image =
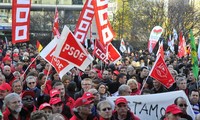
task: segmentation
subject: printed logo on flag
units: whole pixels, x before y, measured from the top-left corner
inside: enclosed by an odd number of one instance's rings
[[[30,0],[13,0],[12,3],[12,21],[13,19],[12,24],[12,42],[13,44],[21,42],[25,42],[29,40],[29,34],[30,18],[30,10],[31,4]]]
[[[61,50],[59,57],[64,58],[66,58],[66,55],[68,59],[67,60],[74,63],[75,64],[79,66],[81,66],[81,65],[85,60],[87,57],[80,47],[79,46],[75,40],[75,39],[72,34],[71,31],[68,35],[62,48],[62,52]]]
[[[15,36],[16,40],[26,39],[27,37],[27,26],[25,25],[23,26],[16,26],[16,32]]]
[[[157,58],[157,59],[151,71],[150,72],[149,76],[150,76],[157,80],[166,87],[168,88],[172,86],[175,81],[168,69],[162,57],[159,55]]]

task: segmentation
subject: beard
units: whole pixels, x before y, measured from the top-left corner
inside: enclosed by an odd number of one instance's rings
[[[20,107],[17,108],[13,110],[10,111],[14,114],[16,114],[20,112],[22,108]]]

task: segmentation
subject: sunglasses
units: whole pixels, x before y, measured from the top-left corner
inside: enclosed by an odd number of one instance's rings
[[[103,108],[102,111],[106,111],[106,110],[110,111],[112,109],[109,107],[105,108]]]
[[[25,101],[29,101],[27,100],[32,101],[35,99],[31,98],[24,98],[21,100]]]
[[[35,84],[35,82],[30,82],[27,84],[31,84],[29,85],[34,84]]]
[[[182,106],[186,107],[189,105],[186,104],[179,104],[180,107],[184,107]]]

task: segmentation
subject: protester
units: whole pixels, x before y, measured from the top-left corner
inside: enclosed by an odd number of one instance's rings
[[[190,104],[191,104],[193,110],[196,115],[200,113],[200,107],[199,98],[199,94],[198,90],[194,89],[193,91],[192,89],[189,95]]]
[[[70,108],[64,104],[63,103],[60,98],[56,97],[55,98],[51,98],[49,102],[49,104],[50,104],[52,108],[53,114],[58,113],[62,114],[65,118],[65,119],[69,120],[72,116]]]
[[[22,120],[22,119],[26,120],[26,115],[21,113],[20,114],[22,107],[22,102],[21,97],[17,94],[15,93],[11,93],[7,95],[4,100],[4,103],[6,107],[5,111],[3,113],[3,119],[6,120],[16,120],[20,119]]]
[[[85,93],[83,92],[86,92],[90,89],[92,88],[92,80],[90,78],[86,78],[81,81],[81,86],[82,88],[79,92],[75,93],[74,98],[75,100],[80,97]]]
[[[169,105],[166,109],[165,113],[165,117],[164,120],[179,120],[180,118],[180,114],[181,116],[182,112],[178,107],[177,105],[173,104],[171,105]]]
[[[97,105],[97,109],[99,116],[99,120],[114,120],[112,117],[112,105],[109,101],[103,100],[104,101],[100,101]]]
[[[35,111],[31,113],[31,115],[30,120],[48,120],[48,118],[46,114],[45,115],[44,111]]]
[[[88,94],[88,96],[86,92],[85,95],[77,99],[75,102],[73,112],[74,110],[74,114],[73,117],[69,120],[98,120],[98,118],[97,117],[92,115],[93,101],[91,98],[92,97],[91,94]],[[91,97],[88,97],[89,96]]]
[[[47,117],[51,116],[53,112],[52,109],[51,105],[48,103],[44,103],[40,105],[38,110],[43,110],[44,112],[47,116]]]
[[[113,113],[113,119],[116,120],[140,120],[137,116],[133,114],[133,113],[128,106],[128,102],[124,97],[120,97],[116,99],[115,102],[115,109]]]
[[[25,117],[26,115],[26,118],[30,119],[30,115],[32,112],[37,110],[35,98],[35,93],[32,91],[28,90],[27,92],[27,90],[25,91],[21,94],[22,102],[23,106],[21,112]]]
[[[178,106],[181,111],[182,111],[181,118],[184,118],[188,120],[192,120],[192,117],[186,113],[188,112],[186,111],[188,106],[185,98],[182,97],[178,97],[174,100],[174,104]]]

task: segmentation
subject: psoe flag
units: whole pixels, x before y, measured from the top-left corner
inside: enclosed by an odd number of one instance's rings
[[[87,68],[88,65],[92,63],[93,59],[93,58],[86,50],[82,45],[80,42],[78,42],[72,33],[67,26],[64,26],[63,30],[60,37],[60,40],[57,45],[54,55],[59,58],[72,64],[78,68],[83,71]]]
[[[157,58],[157,59],[154,64],[149,74],[149,76],[153,77],[155,79],[165,86],[165,87],[170,88],[173,84],[175,81],[167,67],[167,66],[164,61],[164,60],[161,56],[160,54]]]
[[[57,44],[57,42],[58,40],[54,38],[45,48],[41,51],[40,56],[44,59],[55,68],[55,69],[58,73],[60,78],[62,78],[64,74],[65,74],[73,68],[74,66],[63,60],[54,56],[53,54],[54,54]]]
[[[150,34],[148,45],[148,49],[149,53],[152,53],[153,50],[156,45],[156,44],[161,36],[163,31],[163,28],[159,26],[155,26],[152,30]]]

